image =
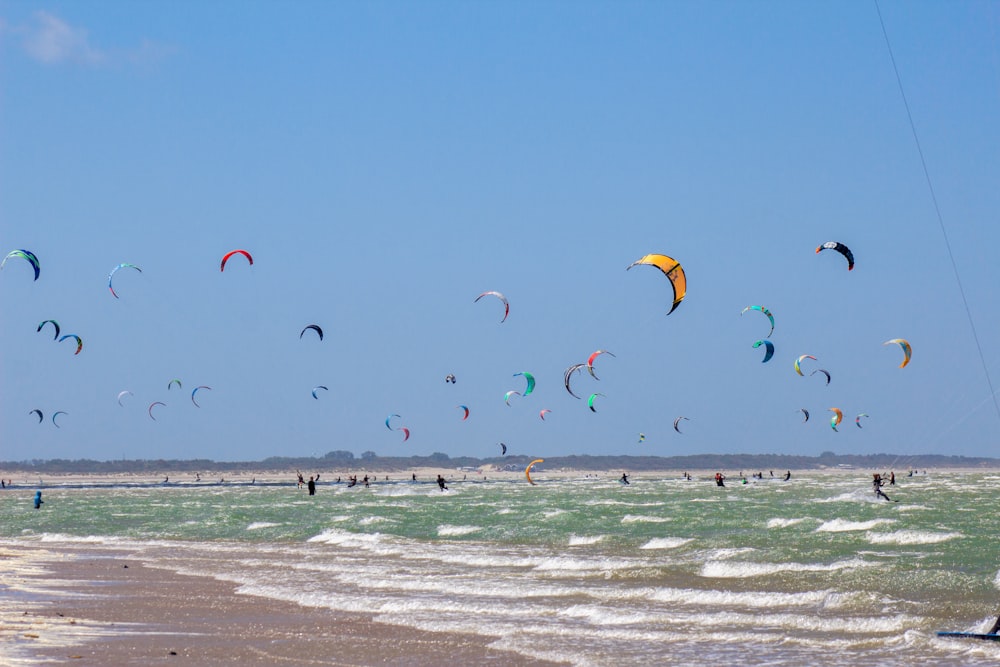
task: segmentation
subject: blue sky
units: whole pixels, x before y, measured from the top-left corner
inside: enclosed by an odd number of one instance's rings
[[[42,263],[37,283],[24,260],[9,260],[0,274],[0,413],[3,429],[0,458],[203,458],[239,460],[330,452],[494,456],[503,441],[514,454],[867,453],[997,455],[1000,428],[873,3],[721,2],[0,3],[0,250],[29,249]],[[987,2],[885,2],[880,5],[949,238],[994,382],[1000,380],[997,241],[1000,236],[1000,5]],[[625,268],[647,252],[673,255],[687,271],[688,296],[670,316],[671,286],[654,268]],[[765,365],[751,344],[769,331],[765,318],[740,312],[761,303],[775,314],[775,357]],[[597,379],[574,377],[575,400],[563,387],[563,370],[601,348]],[[35,327],[48,318],[85,341],[81,354]],[[841,256],[813,250],[831,239],[851,246],[858,265],[849,273]],[[810,353],[833,378],[794,374],[793,360]],[[913,361],[900,370],[901,350],[881,343],[899,336],[913,343]],[[534,394],[504,403],[504,392],[523,389],[525,370],[538,380]],[[117,300],[106,289],[109,271],[123,261],[143,269],[116,274]],[[238,247],[253,253],[253,267],[236,258],[220,273],[222,255]],[[498,299],[473,300],[487,289],[506,293],[512,309],[506,322]],[[383,423],[391,412],[412,432],[408,441]],[[838,433],[829,428],[830,406],[846,414]],[[324,328],[325,340],[298,334],[310,322]],[[194,407],[189,390],[211,385]],[[591,413],[585,397],[602,392]]]

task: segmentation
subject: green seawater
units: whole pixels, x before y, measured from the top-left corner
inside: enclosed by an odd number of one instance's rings
[[[650,664],[701,664],[706,658],[763,664],[878,665],[996,664],[1000,646],[936,638],[937,630],[985,630],[1000,611],[1000,521],[993,503],[1000,489],[1000,474],[938,471],[898,479],[884,490],[894,503],[874,497],[868,471],[795,473],[791,480],[750,478],[743,484],[732,475],[722,488],[707,478],[693,480],[637,475],[627,487],[611,476],[552,479],[537,473],[535,487],[521,480],[450,480],[447,493],[432,483],[377,482],[369,488],[323,483],[312,498],[294,485],[163,485],[140,487],[44,488],[42,509],[32,508],[33,486],[0,492],[0,539],[12,543],[89,544],[101,549],[128,550],[154,565],[236,581],[247,593],[342,609],[373,612],[385,621],[419,628],[483,634],[501,648],[581,664]]]

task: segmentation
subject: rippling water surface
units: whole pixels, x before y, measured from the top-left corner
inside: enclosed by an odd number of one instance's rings
[[[421,628],[483,635],[497,647],[581,665],[709,664],[720,661],[778,665],[894,665],[997,664],[1000,644],[937,638],[937,630],[986,631],[1000,609],[1000,518],[994,501],[1000,491],[1000,474],[942,472],[902,478],[885,490],[895,503],[875,498],[863,470],[854,475],[814,473],[719,487],[711,481],[638,476],[627,487],[610,478],[538,479],[537,487],[522,481],[451,482],[446,493],[432,483],[381,482],[369,489],[322,483],[313,498],[292,486],[193,486],[46,488],[43,510],[33,510],[28,489],[5,490],[0,507],[0,536],[5,542],[87,543],[97,548],[130,549],[150,565],[237,582],[245,593],[336,609],[372,613],[384,622]]]

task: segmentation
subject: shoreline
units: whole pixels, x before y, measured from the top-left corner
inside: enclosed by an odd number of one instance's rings
[[[76,661],[82,665],[146,665],[159,663],[209,665],[252,664],[313,665],[407,664],[412,665],[470,664],[548,666],[560,664],[488,647],[491,639],[479,636],[417,630],[378,622],[373,616],[300,605],[241,593],[237,585],[207,577],[182,574],[142,563],[140,558],[128,552],[76,548],[52,550],[41,546],[0,546],[0,559],[10,576],[2,591],[8,602],[0,612],[0,642],[7,665],[27,665]]]

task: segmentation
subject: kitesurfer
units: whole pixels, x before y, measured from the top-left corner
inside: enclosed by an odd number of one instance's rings
[[[629,485],[630,483],[627,476],[627,473],[623,472],[620,482],[625,485]]]
[[[881,488],[885,481],[879,473],[873,473],[873,489],[876,496],[883,498],[887,501],[891,502],[891,499],[883,492]]]
[[[442,475],[438,474],[437,479],[437,483],[441,491],[447,490],[448,488],[445,483],[446,481],[443,477]]]
[[[790,479],[791,475],[790,470],[787,470],[784,479],[784,481],[788,481]]]
[[[724,483],[725,477],[720,471],[715,474],[715,479],[717,486],[724,487]]]
[[[310,476],[308,483],[308,494],[311,496],[315,495],[316,485],[313,476]]]
[[[889,484],[892,486],[896,485],[895,484],[895,480],[894,471],[890,471],[890,479]]]
[[[37,489],[34,499],[34,508],[39,509],[41,504],[44,502],[41,497],[42,495],[42,491]]]

